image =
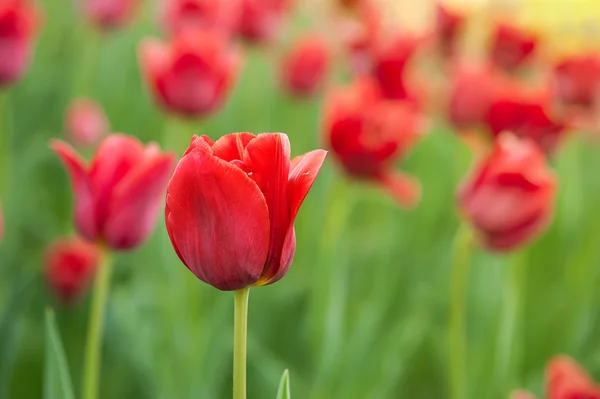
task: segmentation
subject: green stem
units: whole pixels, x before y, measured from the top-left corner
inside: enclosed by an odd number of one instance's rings
[[[468,275],[471,247],[471,234],[466,226],[461,226],[456,234],[453,252],[451,286],[451,305],[449,335],[449,345],[450,349],[449,364],[450,398],[455,399],[463,399],[467,397],[466,392],[466,331],[465,324],[466,297],[468,282]]]
[[[234,338],[233,384],[233,399],[246,399],[246,367],[247,345],[247,320],[248,308],[249,286],[235,292]]]
[[[101,356],[102,336],[105,310],[109,288],[112,265],[112,257],[109,251],[105,251],[103,261],[99,268],[98,272],[95,279],[93,293],[86,346],[84,367],[83,374],[83,399],[95,399],[98,397]]]
[[[165,124],[163,142],[164,150],[175,152],[179,157],[186,151],[190,144],[192,136],[199,133],[199,128],[191,121],[184,120],[174,116],[167,116]]]

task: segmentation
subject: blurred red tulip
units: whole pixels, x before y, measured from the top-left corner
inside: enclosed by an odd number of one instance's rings
[[[495,96],[496,90],[501,83],[500,78],[491,65],[482,65],[467,64],[463,65],[458,65],[452,69],[448,102],[447,106],[448,118],[453,125],[460,128],[472,128],[481,126],[486,122],[490,107]]]
[[[174,159],[173,154],[163,154],[154,142],[144,147],[136,138],[120,134],[114,134],[107,137],[100,145],[89,167],[68,144],[58,140],[52,140],[51,145],[61,159],[70,175],[75,197],[75,221],[77,229],[83,237],[114,249],[130,249],[142,243],[152,231],[162,199],[162,195],[173,167]]]
[[[206,31],[187,31],[173,39],[171,43],[163,43],[154,39],[146,39],[140,44],[139,53],[141,68],[147,82],[157,102],[168,110],[185,117],[205,117],[218,109],[233,86],[241,66],[242,60],[240,52],[222,36]]]
[[[598,104],[600,97],[600,56],[591,53],[570,57],[563,60],[557,64],[554,70],[554,87],[556,98],[562,105],[574,105],[586,108],[593,108]]]
[[[225,36],[231,36],[237,29],[241,15],[241,0],[166,0],[163,18],[163,24],[166,30],[169,34],[174,36],[190,29],[208,29],[213,30]]]
[[[65,121],[65,128],[69,141],[75,145],[81,147],[94,147],[109,131],[108,121],[102,107],[92,99],[81,98],[72,102],[67,111]]]
[[[529,392],[521,390],[517,390],[519,391],[515,391],[511,394],[510,399],[536,399],[536,396]]]
[[[509,134],[502,134],[496,142],[493,151],[474,171],[463,183],[458,194],[458,205],[463,215],[476,231],[483,246],[492,251],[509,251],[524,245],[543,232],[553,216],[553,207],[557,184],[554,176],[547,167],[544,155],[534,143],[526,139],[519,139]]]
[[[207,136],[194,137],[189,148],[180,161],[168,185],[165,215],[168,233],[175,250],[183,263],[201,280],[221,290],[238,290],[250,285],[261,286],[276,282],[287,273],[293,258],[296,246],[294,223],[298,210],[317,176],[326,154],[324,150],[316,150],[290,160],[290,144],[286,135],[279,133],[267,133],[256,136],[250,133],[234,133],[222,137],[213,144]]]
[[[494,136],[498,136],[501,132],[508,131],[520,137],[526,137],[532,139],[547,154],[552,154],[557,148],[566,132],[566,125],[558,119],[552,109],[550,99],[546,91],[529,90],[519,87],[519,82],[513,84],[506,84],[503,90],[497,90],[490,106],[487,121],[490,129]]]
[[[409,207],[417,204],[420,194],[419,183],[411,177],[393,170],[393,163],[409,151],[421,134],[421,119],[412,105],[401,101],[384,99],[375,83],[370,80],[357,80],[352,86],[335,90],[326,99],[324,115],[324,131],[327,143],[336,157],[350,175],[375,182],[380,185],[394,197],[401,205]]]
[[[566,356],[557,356],[549,362],[546,372],[546,390],[548,399],[600,399],[600,388],[584,370],[572,359]]]
[[[447,58],[453,57],[456,53],[460,32],[465,23],[465,16],[454,10],[440,3],[437,5],[435,26],[436,36],[439,48],[443,56]]]
[[[328,72],[331,60],[329,47],[323,39],[317,36],[306,36],[298,41],[282,63],[282,69],[281,73],[283,86],[290,94],[298,96],[309,96],[314,94],[322,87]]]
[[[29,64],[32,52],[34,35],[37,29],[37,24],[39,19],[38,12],[30,1],[24,0],[0,0],[0,88],[15,82],[23,75]]]
[[[291,8],[292,0],[241,0],[242,4],[242,10],[239,30],[239,34],[246,40],[257,43],[262,43],[270,41],[278,33],[287,11]]]
[[[357,13],[355,19],[342,19],[340,26],[336,28],[340,33],[342,43],[348,55],[350,68],[353,73],[360,76],[369,74],[373,68],[373,55],[378,42],[383,35],[383,28],[382,17],[379,9],[370,1],[362,1],[357,3]]]
[[[533,57],[535,51],[538,44],[538,40],[537,36],[520,27],[505,22],[497,23],[492,39],[490,50],[490,58],[492,63],[508,72],[513,72]]]
[[[379,84],[383,93],[387,98],[392,99],[404,100],[413,97],[407,81],[407,65],[424,41],[423,38],[405,35],[398,35],[393,38],[380,42],[374,52],[374,56],[373,75]]]
[[[59,300],[65,304],[69,304],[77,300],[86,291],[93,279],[98,263],[100,255],[98,249],[92,244],[75,237],[58,239],[50,245],[46,250],[45,257],[45,275],[49,287]]]
[[[139,4],[139,0],[78,0],[81,11],[86,18],[90,20],[93,25],[103,30],[110,30],[118,28],[124,25],[131,20]]]

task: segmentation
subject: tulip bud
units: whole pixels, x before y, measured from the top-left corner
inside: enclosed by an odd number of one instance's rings
[[[107,118],[102,108],[98,103],[91,99],[81,98],[72,102],[67,111],[65,119],[65,130],[70,142],[79,147],[93,147],[108,133],[109,129]]]
[[[547,166],[543,154],[534,143],[526,139],[521,140],[509,134],[503,134],[498,139],[491,154],[471,173],[463,183],[458,194],[458,205],[462,214],[475,230],[482,245],[492,251],[510,251],[531,241],[545,230],[553,216],[554,202],[556,191],[556,179]]]
[[[163,15],[163,24],[166,30],[170,35],[175,36],[182,33],[187,30],[212,30],[227,37],[231,36],[238,27],[241,14],[241,0],[166,0]]]
[[[29,0],[5,0],[0,3],[0,88],[15,82],[23,75],[29,64],[33,45],[33,40],[37,29],[38,19],[38,13]]]
[[[492,63],[508,72],[513,72],[532,58],[538,45],[538,38],[533,34],[517,26],[507,23],[498,23],[493,34],[490,49],[490,59]]]
[[[278,32],[286,13],[291,7],[291,0],[241,0],[242,10],[239,30],[239,34],[245,39],[251,42],[258,43],[264,43],[272,40]]]
[[[126,24],[133,16],[138,6],[138,0],[78,0],[81,11],[86,18],[90,20],[92,24],[102,30],[110,30],[118,28]]]
[[[328,46],[321,37],[313,36],[309,36],[304,38],[297,42],[282,64],[282,71],[281,73],[283,86],[290,94],[298,96],[309,96],[315,94],[322,86],[327,74],[330,63],[330,55]]]
[[[241,53],[223,37],[208,31],[186,31],[167,44],[154,39],[147,39],[142,42],[139,48],[140,65],[146,81],[156,101],[166,109],[184,117],[205,117],[219,108],[232,88],[241,66]]]
[[[392,195],[402,206],[415,206],[420,196],[418,183],[408,176],[393,170],[393,163],[407,153],[421,135],[422,127],[421,118],[412,105],[402,101],[384,99],[375,82],[366,79],[357,81],[349,87],[337,89],[330,93],[325,101],[324,120],[324,129],[325,139],[333,153],[348,174],[360,179],[366,179],[379,185]]]
[[[52,243],[47,249],[45,255],[45,276],[50,289],[60,301],[66,304],[71,304],[84,294],[92,281],[98,265],[99,257],[99,251],[94,245],[84,241],[82,239],[73,237],[74,238],[59,239]]]
[[[373,75],[379,84],[383,93],[387,98],[392,99],[404,100],[411,97],[411,95],[407,80],[407,67],[410,61],[424,41],[423,38],[404,35],[399,35],[391,39],[383,41],[375,50],[374,56]]]
[[[459,37],[462,29],[465,24],[465,16],[450,8],[440,3],[436,8],[435,31],[439,48],[444,58],[449,58],[455,55]]]
[[[276,282],[286,274],[292,262],[296,245],[294,223],[298,210],[316,178],[326,154],[324,150],[316,150],[290,160],[290,144],[286,135],[279,133],[266,133],[256,136],[250,133],[235,133],[226,135],[214,143],[206,136],[194,136],[190,147],[179,162],[168,185],[165,215],[167,230],[174,248],[182,262],[201,280],[221,290],[238,290],[251,285],[260,286]]]
[[[573,398],[600,399],[600,388],[584,370],[572,359],[566,356],[557,356],[551,360],[548,364],[546,372],[546,393],[548,399],[569,399]]]
[[[519,81],[511,84],[506,84],[503,90],[496,91],[488,112],[487,123],[493,135],[497,136],[506,130],[517,136],[533,140],[547,154],[552,154],[560,144],[566,132],[566,126],[555,114],[551,106],[550,99],[546,91],[533,91],[525,90],[521,87]]]
[[[554,87],[556,99],[563,105],[575,105],[590,109],[597,105],[600,98],[600,57],[595,54],[584,54],[567,58],[558,63],[554,69]]]
[[[75,198],[75,223],[80,235],[91,241],[100,243],[112,249],[121,250],[133,248],[141,244],[152,232],[162,200],[162,196],[168,179],[173,168],[174,158],[173,154],[163,154],[155,143],[144,146],[135,138],[120,134],[112,134],[102,141],[89,167],[84,161],[69,145],[59,140],[52,140],[51,146],[61,159],[70,175]]]

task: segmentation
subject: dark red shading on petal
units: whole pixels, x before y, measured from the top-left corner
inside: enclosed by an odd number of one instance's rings
[[[222,159],[229,162],[233,160],[241,160],[243,159],[246,146],[256,137],[254,134],[246,132],[242,132],[240,133],[236,133],[225,135],[216,141],[213,147],[213,154]]]
[[[114,192],[110,203],[108,218],[104,227],[103,235],[111,248],[124,249],[129,249],[136,246],[148,237],[154,227],[160,206],[162,202],[164,189],[172,171],[174,162],[174,155],[167,154],[150,157],[138,166],[119,183]]]
[[[71,146],[59,140],[51,140],[50,145],[60,158],[68,171],[75,196],[75,223],[80,234],[91,241],[95,240],[98,233],[95,211],[95,202],[92,193],[92,189],[84,161],[75,151]]]
[[[265,198],[256,184],[239,168],[215,157],[205,151],[196,150],[191,152],[181,160],[169,183],[167,195],[166,212],[166,221],[171,240],[184,264],[201,280],[221,290],[238,290],[254,283],[260,278],[269,250],[269,211]]]

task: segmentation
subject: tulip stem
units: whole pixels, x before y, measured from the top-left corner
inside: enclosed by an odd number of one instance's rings
[[[451,301],[449,335],[449,349],[450,347],[449,366],[450,398],[455,399],[463,399],[467,397],[466,392],[466,349],[465,326],[466,295],[468,282],[468,275],[471,246],[471,233],[467,226],[460,226],[455,238],[452,260],[451,283]]]
[[[112,257],[109,251],[104,251],[103,256],[103,261],[99,268],[95,278],[89,323],[85,354],[85,360],[83,374],[83,399],[96,399],[98,396],[101,358],[102,335],[104,320],[104,316],[109,288],[112,263]]]
[[[233,399],[246,399],[246,365],[247,343],[247,320],[249,292],[249,287],[234,292],[235,297],[234,334],[234,350],[233,373]]]

